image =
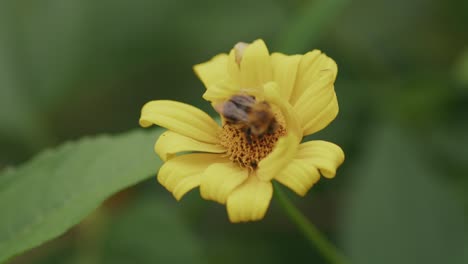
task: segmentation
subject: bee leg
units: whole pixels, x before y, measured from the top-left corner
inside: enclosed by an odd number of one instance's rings
[[[275,123],[271,123],[268,128],[267,133],[269,134],[273,134],[276,130],[278,126],[276,122]]]
[[[250,164],[253,169],[256,169],[257,167],[257,162],[254,161],[253,160]]]
[[[257,136],[259,139],[262,139],[264,135],[265,134],[261,134]]]
[[[245,131],[245,136],[248,143],[248,144],[252,144],[252,136],[250,128],[247,128]]]

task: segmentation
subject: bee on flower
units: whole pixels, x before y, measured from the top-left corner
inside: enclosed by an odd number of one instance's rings
[[[253,96],[247,95],[234,95],[227,101],[215,107],[217,111],[224,119],[226,124],[237,127],[245,134],[245,138],[250,145],[252,142],[252,137],[261,138],[265,135],[273,134],[278,126],[275,116],[269,104],[265,101],[257,102]]]
[[[219,54],[209,61],[194,66],[195,72],[207,88],[203,96],[221,116],[221,125],[199,109],[187,104],[166,100],[151,101],[143,106],[139,124],[145,128],[154,124],[169,129],[156,141],[155,150],[164,162],[158,173],[157,180],[179,200],[189,191],[199,186],[202,198],[225,204],[230,222],[256,221],[263,218],[269,206],[273,192],[272,181],[276,181],[286,186],[299,195],[304,196],[320,177],[334,178],[337,168],[344,162],[344,153],[340,147],[330,142],[315,140],[301,143],[302,138],[326,127],[338,115],[338,103],[334,88],[337,71],[337,63],[316,49],[303,55],[286,55],[279,53],[270,54],[263,40],[257,40],[250,44],[237,43],[229,54]]]

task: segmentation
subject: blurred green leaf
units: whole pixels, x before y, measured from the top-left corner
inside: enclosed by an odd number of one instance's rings
[[[17,62],[12,57],[11,51],[9,48],[12,44],[8,43],[10,40],[7,35],[1,33],[5,32],[2,14],[0,11],[0,125],[0,143],[6,142],[10,143],[12,142],[17,143],[19,141],[31,149],[38,148],[53,141],[49,136],[47,126],[42,114],[37,108],[29,96],[29,94],[21,88],[21,81],[18,73],[14,71],[11,61]],[[15,154],[10,152],[8,155],[12,156]],[[23,147],[21,146],[15,149]]]
[[[102,136],[94,138],[87,138],[77,142],[67,143],[55,149],[46,151],[19,168],[3,171],[0,175],[0,210],[2,214],[0,221],[0,262],[12,256],[25,250],[36,246],[63,233],[68,229],[79,222],[107,198],[118,191],[135,184],[155,174],[161,163],[156,157],[153,151],[154,140],[160,131],[145,132],[136,131],[117,136]]]
[[[334,22],[336,18],[343,10],[349,1],[347,0],[331,0],[327,1],[307,1],[298,14],[290,23],[285,26],[283,34],[280,34],[280,39],[278,39],[278,50],[284,53],[290,53],[305,52],[309,50],[311,45],[316,45],[322,34]]]
[[[468,48],[466,48],[459,56],[458,60],[456,63],[454,71],[455,77],[455,78],[460,84],[464,85],[468,85]],[[465,89],[465,93],[466,95],[466,91]]]
[[[23,94],[16,84],[4,69],[3,61],[0,59],[0,119],[1,123],[0,130],[0,141],[10,141],[17,142],[19,138],[23,140],[23,144],[28,145],[31,149],[52,142],[52,139],[48,136],[48,132],[42,117],[40,113],[37,112],[35,108]],[[0,57],[1,59],[1,44],[0,42]]]
[[[347,203],[345,207],[347,212],[343,218],[344,224],[343,236],[344,244],[355,263],[463,263],[464,231],[465,217],[461,203],[442,179],[435,177],[435,170],[429,164],[425,164],[421,156],[412,140],[395,127],[386,126],[377,131],[372,138],[367,141],[367,150],[356,168]]]
[[[181,216],[179,209],[182,207],[173,207],[163,199],[154,195],[147,195],[134,201],[131,207],[113,216],[113,221],[108,225],[103,244],[102,259],[97,263],[110,263],[114,264],[123,263],[206,263],[201,261],[202,257],[202,246],[201,242],[190,230]]]

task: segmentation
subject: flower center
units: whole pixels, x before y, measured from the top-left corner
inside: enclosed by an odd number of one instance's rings
[[[246,128],[227,123],[223,127],[220,137],[221,145],[227,149],[227,155],[231,161],[237,163],[240,167],[247,168],[250,170],[255,170],[259,162],[269,154],[271,153],[278,139],[286,134],[286,129],[280,124],[272,131],[258,136],[247,132]]]

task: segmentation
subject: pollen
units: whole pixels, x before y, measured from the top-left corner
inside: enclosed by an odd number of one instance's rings
[[[266,133],[260,136],[251,135],[247,135],[244,129],[230,124],[224,124],[223,129],[220,135],[220,144],[227,149],[226,155],[230,158],[229,159],[243,168],[246,168],[252,171],[256,169],[259,162],[269,154],[271,153],[278,139],[286,134],[286,130],[281,124],[271,133]]]

